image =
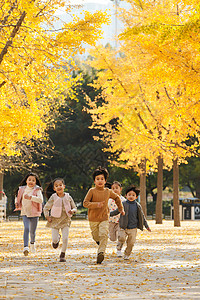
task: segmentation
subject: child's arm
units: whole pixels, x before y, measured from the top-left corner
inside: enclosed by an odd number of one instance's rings
[[[99,202],[92,202],[93,194],[92,189],[90,189],[86,195],[84,200],[83,202],[83,206],[86,208],[100,208],[104,206],[105,201]]]
[[[20,210],[18,201],[17,200],[17,195],[15,198],[15,207],[14,211],[16,211]],[[18,190],[18,192],[19,192],[19,191]]]
[[[77,208],[72,197],[70,195],[69,198],[70,196],[70,200],[71,210],[68,212],[71,214],[75,214],[77,212]]]
[[[53,205],[54,201],[53,197],[51,196],[45,205],[43,209],[43,211],[45,218],[49,221],[47,222],[51,222],[52,220],[51,216],[50,215],[50,211]]]
[[[14,211],[20,211],[21,209],[21,202],[20,204],[22,195],[20,197],[20,186],[15,197],[15,207]]]
[[[111,212],[110,213],[111,218],[112,217],[119,214],[119,209],[117,207],[117,209]]]
[[[151,230],[149,226],[145,217],[144,215],[144,225],[146,229],[150,232],[151,232]]]
[[[24,198],[32,201],[37,203],[41,203],[42,205],[43,201],[43,196],[41,190],[39,190],[41,189],[37,190],[37,196],[30,196],[26,194],[25,193]]]

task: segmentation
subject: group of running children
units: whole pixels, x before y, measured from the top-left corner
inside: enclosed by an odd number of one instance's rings
[[[136,200],[139,194],[139,189],[132,185],[126,189],[125,198],[121,195],[122,189],[121,185],[117,180],[111,184],[111,188],[106,187],[107,178],[109,174],[106,168],[98,167],[93,174],[93,178],[95,187],[90,188],[83,202],[83,206],[88,209],[88,218],[91,231],[92,237],[98,246],[97,255],[97,264],[101,264],[104,259],[108,238],[112,241],[117,241],[117,257],[122,257],[122,247],[126,241],[126,248],[124,252],[124,259],[128,260],[135,242],[138,228],[142,231],[144,226],[148,231],[151,231],[143,212],[140,204]],[[44,215],[47,220],[46,227],[51,228],[52,234],[52,246],[54,249],[58,248],[61,236],[60,231],[62,235],[62,244],[59,262],[66,262],[65,253],[67,248],[69,232],[69,228],[71,223],[71,218],[77,211],[76,206],[71,196],[65,192],[65,184],[63,178],[57,178],[48,184],[45,190],[45,195],[48,200],[43,208]],[[23,236],[24,244],[23,252],[26,257],[31,252],[36,253],[35,240],[36,230],[39,218],[42,212],[43,197],[41,183],[36,173],[29,173],[21,182],[16,192],[15,205],[15,211],[20,210],[24,226],[24,232]],[[29,233],[30,235],[30,249],[29,246]]]

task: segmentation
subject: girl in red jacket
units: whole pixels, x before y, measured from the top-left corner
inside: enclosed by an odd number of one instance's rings
[[[39,218],[40,215],[41,217],[43,198],[41,184],[37,174],[30,172],[25,177],[21,182],[16,192],[15,205],[15,211],[20,210],[21,212],[21,216],[23,217],[24,231],[23,237],[24,241],[24,247],[23,252],[26,257],[29,252],[29,232],[30,234],[30,249],[33,254],[36,250],[35,245],[35,240],[36,230]]]

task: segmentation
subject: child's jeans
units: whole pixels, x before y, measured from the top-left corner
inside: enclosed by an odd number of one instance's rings
[[[29,243],[29,231],[30,233],[31,244],[34,244],[35,240],[36,230],[39,218],[40,217],[28,217],[24,215],[23,217],[24,229],[24,233],[23,237],[24,241],[24,247],[27,247]]]
[[[109,222],[109,237],[111,241],[116,241],[117,239],[117,237],[119,229],[119,223],[111,222]]]
[[[61,252],[66,252],[67,247],[68,243],[69,230],[69,226],[65,226],[64,228],[61,228],[62,236],[62,245]],[[52,228],[52,242],[56,244],[57,243],[58,243],[60,239],[59,230],[59,229]]]
[[[108,231],[109,221],[95,222],[89,221],[91,232],[93,239],[97,242],[99,242],[98,253],[103,252],[104,254],[106,249],[108,238]]]
[[[137,228],[129,229],[125,229],[120,228],[118,233],[118,237],[117,250],[121,250],[123,245],[125,242],[126,240],[127,245],[126,250],[125,248],[124,254],[128,256],[132,253],[131,252],[136,240],[137,230]]]

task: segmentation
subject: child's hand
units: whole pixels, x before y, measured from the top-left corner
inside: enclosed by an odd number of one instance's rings
[[[125,216],[123,215],[125,215],[125,211],[123,210],[121,213],[121,215]]]
[[[104,206],[105,201],[101,202],[98,202],[98,208],[100,208]]]
[[[52,221],[52,218],[49,216],[46,217],[46,218],[49,223],[53,222]]]
[[[18,203],[15,203],[15,207],[14,211],[16,211],[20,210],[19,205]]]
[[[73,213],[74,215],[74,211],[73,210],[69,210],[68,213],[72,215]]]
[[[25,199],[31,200],[32,197],[26,194],[24,196]]]
[[[151,232],[151,230],[148,226],[147,230],[150,232]]]

